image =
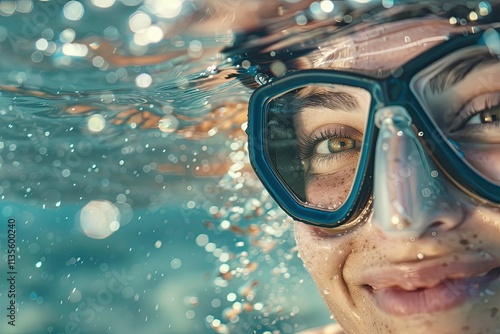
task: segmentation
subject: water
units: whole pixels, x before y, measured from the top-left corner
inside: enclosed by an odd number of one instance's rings
[[[275,22],[277,27],[295,29],[305,21],[307,16],[292,14],[302,7],[324,20],[329,15],[306,2],[183,1],[95,0],[81,3],[74,1],[0,3],[0,113],[3,126],[0,131],[0,217],[4,222],[0,230],[1,267],[0,298],[2,312],[1,333],[231,333],[276,331],[290,333],[331,321],[315,287],[298,258],[291,231],[293,225],[262,188],[248,164],[245,132],[246,102],[255,84],[255,67],[235,41],[243,39],[246,49],[259,47],[253,36],[241,34],[244,29],[258,31],[259,17],[270,16],[267,6],[295,9]],[[9,269],[8,242],[15,244],[16,258]],[[15,237],[9,234],[8,219],[15,220]],[[7,310],[12,299],[16,304],[15,313]],[[14,290],[7,279],[13,276]],[[8,324],[15,318],[15,327]]]

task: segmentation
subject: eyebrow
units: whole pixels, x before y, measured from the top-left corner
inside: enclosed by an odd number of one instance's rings
[[[298,111],[302,111],[306,108],[316,108],[320,107],[334,110],[339,109],[345,111],[354,111],[359,110],[359,104],[357,98],[352,94],[345,92],[322,91],[315,90],[305,95],[298,94],[295,98],[292,107]]]
[[[485,61],[496,59],[490,53],[483,53],[479,55],[471,55],[467,58],[461,58],[451,63],[436,75],[429,80],[429,86],[433,94],[439,94],[463,80],[474,68]]]

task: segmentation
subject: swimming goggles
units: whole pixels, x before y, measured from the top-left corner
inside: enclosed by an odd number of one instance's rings
[[[385,78],[333,70],[317,69],[294,71],[269,81],[255,91],[250,99],[248,120],[249,153],[252,166],[266,189],[283,209],[295,220],[323,227],[336,228],[351,224],[368,213],[373,202],[385,197],[390,199],[392,191],[407,191],[408,206],[416,196],[430,203],[440,196],[446,196],[441,179],[447,179],[477,202],[500,205],[500,30],[489,29],[466,36],[452,36],[445,42],[419,56]],[[378,194],[376,182],[389,183]]]

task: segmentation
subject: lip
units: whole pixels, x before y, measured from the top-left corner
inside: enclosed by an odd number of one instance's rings
[[[468,261],[460,261],[448,259],[441,259],[418,263],[401,264],[387,268],[376,268],[366,270],[361,278],[362,286],[372,297],[376,305],[385,313],[402,316],[423,313],[429,313],[448,310],[480,296],[488,298],[488,294],[495,294],[487,288],[500,278],[500,261],[487,261],[475,259]]]

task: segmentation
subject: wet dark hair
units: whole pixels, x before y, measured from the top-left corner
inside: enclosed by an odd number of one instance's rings
[[[283,21],[280,26],[273,25],[247,33],[239,35],[233,47],[225,49],[223,52],[234,59],[234,63],[238,68],[237,78],[245,85],[255,89],[260,85],[255,82],[256,73],[266,77],[280,76],[283,72],[276,73],[273,67],[277,62],[281,62],[283,68],[287,71],[310,67],[307,63],[307,56],[318,50],[318,44],[328,47],[329,41],[334,42],[338,38],[345,36],[363,29],[367,29],[380,24],[414,18],[434,17],[448,18],[455,17],[458,25],[468,24],[469,14],[481,3],[490,7],[489,15],[479,16],[477,20],[469,23],[475,25],[481,25],[496,22],[500,19],[497,15],[500,11],[500,0],[482,1],[455,0],[451,1],[422,0],[418,1],[414,0],[405,1],[401,0],[394,0],[394,5],[389,8],[384,7],[382,1],[372,1],[373,4],[357,7],[346,2],[336,3],[341,8],[342,14],[323,21],[317,21],[311,13],[300,12],[308,18],[308,24],[298,29],[293,17],[287,26]],[[278,33],[272,29],[283,29],[288,28],[287,34]],[[251,63],[250,67],[238,66],[245,62]],[[264,43],[257,43],[260,37],[264,39]],[[349,23],[344,19],[349,16]],[[304,35],[308,38],[297,38]],[[278,45],[274,49],[273,45]]]

